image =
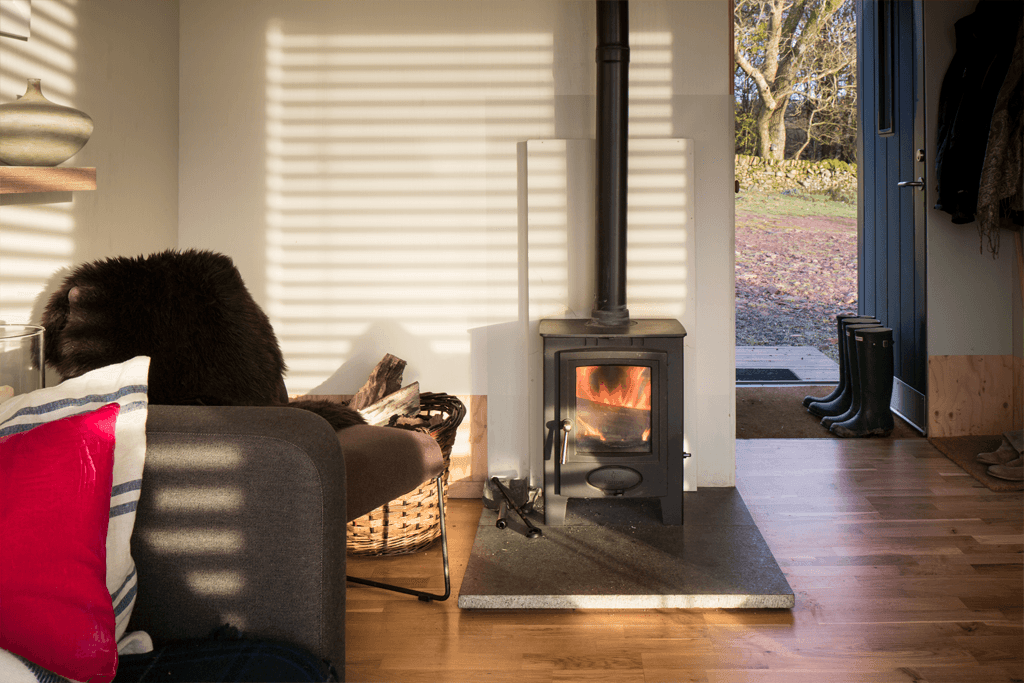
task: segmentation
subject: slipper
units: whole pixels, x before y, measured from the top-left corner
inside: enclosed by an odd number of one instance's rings
[[[1024,458],[1018,457],[1017,459],[1009,462],[1004,465],[993,465],[988,468],[988,473],[992,476],[1001,479],[1011,481],[1024,481]]]
[[[1008,439],[1004,438],[997,450],[991,452],[981,453],[977,455],[977,462],[990,465],[1003,465],[1011,461],[1020,457],[1019,453],[1015,450]]]

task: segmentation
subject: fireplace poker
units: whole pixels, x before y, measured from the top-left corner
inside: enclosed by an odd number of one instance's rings
[[[499,513],[498,518],[496,521],[496,527],[503,530],[507,527],[507,523],[508,507],[506,501],[502,500],[499,507]]]
[[[491,482],[496,485],[504,497],[508,507],[515,511],[529,529],[526,537],[534,539],[542,536],[542,531],[532,523],[521,509],[512,499],[510,493],[497,477],[492,477]],[[502,522],[501,517],[498,522]]]

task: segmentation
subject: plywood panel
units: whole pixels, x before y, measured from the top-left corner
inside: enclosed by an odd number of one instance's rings
[[[487,396],[475,395],[461,395],[457,397],[466,405],[467,414],[461,425],[453,448],[450,467],[449,498],[482,498],[484,482],[488,474],[487,457]]]
[[[963,355],[929,356],[928,408],[929,414],[928,434],[932,437],[996,434],[1020,427],[1020,394],[1021,378],[1020,359],[1007,355],[970,356]]]

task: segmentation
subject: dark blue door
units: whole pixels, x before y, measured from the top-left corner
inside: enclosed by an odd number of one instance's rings
[[[923,71],[920,0],[857,0],[861,138],[860,165],[862,195],[859,228],[859,314],[876,316],[894,335],[895,375],[892,408],[924,432],[926,421],[926,382],[927,374],[925,296],[925,179]]]

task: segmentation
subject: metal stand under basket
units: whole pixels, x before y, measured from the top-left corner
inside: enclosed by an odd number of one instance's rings
[[[436,601],[445,601],[450,597],[451,593],[449,562],[444,514],[443,485],[443,475],[436,478],[440,532],[445,590],[443,594],[437,594],[415,590],[394,585],[351,576],[346,576],[347,581],[359,584],[393,591],[417,597],[421,601],[427,602]]]

